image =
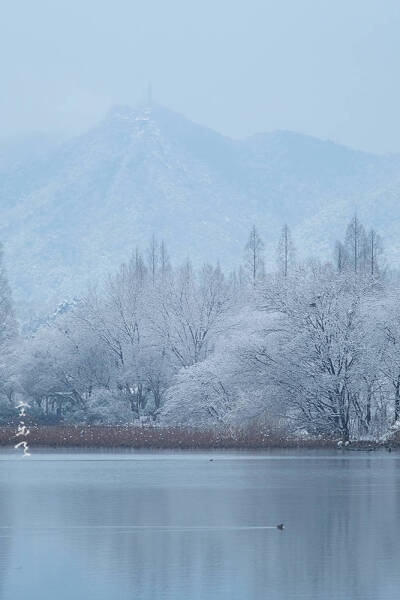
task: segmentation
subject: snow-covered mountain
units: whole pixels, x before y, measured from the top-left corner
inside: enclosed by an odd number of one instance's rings
[[[136,245],[145,246],[153,232],[166,241],[175,262],[189,256],[196,262],[218,260],[229,268],[240,261],[250,226],[255,222],[266,243],[268,256],[274,261],[274,248],[281,225],[287,221],[293,229],[294,238],[302,254],[317,253],[328,255],[336,237],[341,236],[346,223],[356,210],[367,226],[375,225],[384,234],[389,257],[399,254],[396,219],[400,186],[400,156],[376,156],[348,149],[333,143],[290,132],[276,132],[256,135],[241,141],[233,140],[193,123],[182,116],[160,106],[138,108],[116,107],[94,128],[80,137],[62,142],[53,139],[36,137],[0,145],[0,189],[2,208],[0,235],[4,243],[10,277],[19,306],[28,303],[51,308],[62,299],[79,293],[87,282],[97,279],[129,257]]]

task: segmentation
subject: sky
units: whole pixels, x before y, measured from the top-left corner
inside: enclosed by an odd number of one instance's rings
[[[149,81],[152,85],[154,100],[230,137],[242,137],[259,132],[280,129],[298,131],[375,153],[400,152],[400,0],[43,0],[0,0],[0,138],[40,131],[72,136],[92,126],[115,104],[135,105],[145,97]]]

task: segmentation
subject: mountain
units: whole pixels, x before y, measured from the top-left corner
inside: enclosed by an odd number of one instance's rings
[[[230,139],[199,125],[161,106],[145,106],[140,108],[116,107],[95,127],[83,135],[66,141],[37,137],[0,145],[0,190],[3,214],[0,226],[0,236],[4,242],[10,277],[20,307],[35,306],[48,310],[64,298],[79,294],[87,283],[102,277],[129,257],[136,245],[145,246],[153,232],[166,241],[173,259],[178,261],[190,256],[194,262],[220,260],[224,266],[230,267],[240,262],[250,226],[255,223],[266,242],[268,259],[274,262],[274,248],[282,223],[289,222],[301,254],[316,252],[327,256],[336,237],[341,236],[346,223],[356,210],[367,226],[374,225],[388,236],[388,254],[395,256],[399,254],[395,223],[400,176],[400,156],[375,156],[303,135],[281,131],[256,135],[240,141]]]

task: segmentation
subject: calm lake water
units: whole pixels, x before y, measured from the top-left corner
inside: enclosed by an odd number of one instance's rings
[[[81,600],[246,600],[250,599],[387,600],[400,598],[400,454],[310,451],[284,451],[265,453],[189,453],[34,452],[30,458],[21,459],[15,451],[0,452],[0,599]],[[284,521],[286,528],[282,533],[273,526]]]

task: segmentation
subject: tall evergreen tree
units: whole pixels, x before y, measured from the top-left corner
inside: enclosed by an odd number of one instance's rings
[[[159,245],[157,241],[156,236],[153,234],[147,251],[148,269],[150,273],[153,287],[155,284],[159,262]]]
[[[280,238],[278,244],[277,253],[277,257],[278,271],[286,278],[295,264],[295,249],[293,244],[290,229],[286,223],[282,229]]]
[[[256,227],[253,226],[250,233],[248,241],[245,247],[245,266],[249,274],[249,277],[253,287],[255,287],[258,280],[262,279],[264,275],[264,261],[263,257],[264,249],[264,244],[257,231]]]
[[[334,263],[337,271],[340,273],[345,269],[348,262],[348,258],[346,253],[346,249],[343,243],[338,240],[335,245],[334,256]]]
[[[160,257],[160,265],[161,279],[163,283],[164,283],[169,273],[171,273],[172,269],[169,254],[164,240],[162,240],[159,251]]]
[[[345,244],[347,264],[348,269],[352,271],[356,274],[365,273],[367,265],[367,238],[364,227],[355,214],[347,228],[345,236]]]
[[[368,234],[366,239],[367,249],[367,264],[368,274],[374,277],[378,276],[381,271],[381,267],[380,260],[383,252],[383,248],[381,238],[374,229],[371,229]]]

